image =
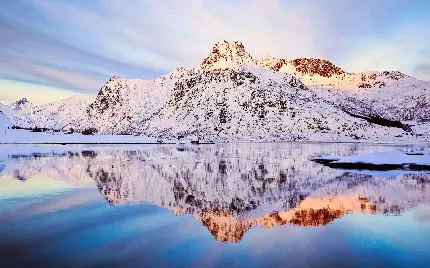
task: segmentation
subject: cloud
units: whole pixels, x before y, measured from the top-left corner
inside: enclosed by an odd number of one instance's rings
[[[79,93],[75,91],[69,90],[59,87],[47,86],[40,84],[30,83],[22,81],[16,80],[0,79],[0,104],[9,104],[19,99],[26,97],[33,103],[38,105],[58,100],[67,98],[73,95],[79,95],[85,98],[89,101],[94,99],[94,94],[87,94]]]
[[[96,81],[108,80],[109,76],[118,75],[130,78],[153,78],[166,73],[179,66],[190,68],[197,66],[209,52],[216,42],[224,40],[241,40],[249,52],[256,57],[267,55],[286,58],[315,57],[327,59],[349,71],[360,71],[380,69],[395,70],[411,73],[418,64],[430,61],[430,53],[428,49],[430,41],[430,10],[426,1],[420,0],[415,1],[393,0],[389,2],[378,0],[346,1],[342,0],[322,1],[307,0],[227,1],[190,0],[186,2],[162,0],[156,1],[137,0],[119,1],[114,0],[94,1],[74,0],[48,1],[24,0],[17,3],[8,0],[0,10],[0,61],[14,63],[8,65],[6,70],[0,70],[0,77],[92,92],[97,92]]]
[[[14,73],[25,74],[26,77],[32,78],[31,81],[36,82],[38,81],[47,84],[55,85],[78,90],[84,93],[96,93],[96,89],[101,88],[106,80],[93,78],[87,75],[82,75],[71,72],[69,72],[35,64],[24,62],[0,60],[0,67],[4,70],[12,70],[15,72],[10,72],[4,71],[0,73],[7,77],[9,74],[12,78]]]
[[[422,79],[430,81],[430,62],[426,63],[421,63],[416,66],[413,71],[414,71],[413,73],[418,77]]]
[[[170,70],[179,66],[194,67],[205,57],[215,42],[223,40],[241,40],[253,55],[261,57],[267,54],[280,57],[293,58],[305,56],[326,58],[341,61],[345,58],[360,52],[356,45],[368,42],[378,43],[387,38],[391,38],[391,30],[398,22],[392,13],[397,9],[403,8],[405,1],[395,0],[388,5],[383,1],[366,0],[362,1],[349,1],[335,0],[324,3],[317,1],[258,1],[244,2],[191,0],[186,4],[175,1],[129,1],[125,4],[117,1],[107,0],[95,12],[78,1],[79,5],[61,1],[51,2],[43,2],[32,0],[39,11],[54,20],[73,21],[65,26],[71,29],[77,28],[82,29],[81,36],[92,36],[97,42],[89,41],[98,52],[141,66],[162,70]],[[99,43],[103,43],[103,49],[97,49]]]
[[[360,42],[361,50],[357,51],[353,54],[349,55],[344,61],[346,65],[350,67],[349,71],[378,70],[397,70],[411,74],[414,73],[414,68],[419,62],[426,58],[430,61],[429,53],[430,51],[429,43],[430,45],[430,23],[417,22],[412,24],[396,28],[395,32],[382,40],[365,40]]]

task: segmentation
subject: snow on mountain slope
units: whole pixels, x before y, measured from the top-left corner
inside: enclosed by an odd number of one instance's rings
[[[23,98],[9,105],[6,105],[0,104],[0,111],[14,124],[12,125],[16,125],[24,127],[34,126],[34,120],[28,115],[32,114],[32,112],[35,107],[34,105],[25,98]]]
[[[86,109],[88,105],[87,101],[83,97],[77,96],[73,96],[66,99],[38,106],[34,111],[35,121],[40,122],[51,128],[60,129],[64,128],[83,114]]]
[[[349,73],[325,60],[308,58],[302,58],[289,61],[266,56],[266,57],[258,61],[258,65],[264,68],[294,74],[307,86],[314,90],[321,97],[334,103],[342,106],[342,108],[357,112],[363,114],[371,115],[371,114],[394,120],[430,120],[430,82],[426,81],[421,81],[397,71]]]
[[[38,106],[34,105],[25,98],[19,100],[9,105],[0,105],[0,109],[9,119],[13,124],[22,127],[40,127],[61,129],[69,125],[73,121],[81,117],[87,106],[87,102],[80,96],[72,96],[72,97],[62,100]]]
[[[345,133],[350,140],[357,136],[365,138],[373,134],[389,137],[403,133],[401,129],[387,129],[350,116],[319,98],[293,76],[256,68],[237,67],[208,72],[200,69],[185,70],[181,69],[152,81],[130,80],[114,77],[103,87],[94,103],[90,105],[87,114],[88,120],[82,120],[86,124],[80,128],[95,127],[102,133],[117,134],[135,133],[148,136],[172,138],[180,135],[189,136],[197,136],[203,139],[224,139],[307,140],[310,134],[324,134],[333,136],[334,140],[342,138]]]
[[[12,123],[6,116],[3,112],[0,111],[0,129],[6,129],[12,127]]]
[[[76,128],[96,127],[100,133],[111,134],[138,134],[156,137],[196,136],[202,139],[266,140],[343,140],[381,138],[389,139],[406,134],[403,129],[382,127],[351,116],[305,87],[294,75],[259,67],[240,42],[222,42],[216,44],[206,59],[196,68],[189,70],[181,68],[153,80],[131,80],[113,76],[100,91],[94,103],[90,105],[85,115],[86,119],[77,121]]]
[[[351,92],[338,89],[316,88],[311,88],[316,94],[338,106],[356,113],[368,115],[377,115],[384,118],[393,120],[426,122],[430,120],[430,89],[430,82],[420,81],[410,78],[401,82],[381,88],[375,88],[369,91],[363,90],[363,92]]]
[[[185,69],[179,68],[166,75],[152,80],[126,79],[115,76],[110,79],[102,88],[99,92],[94,102],[90,104],[84,116],[85,120],[77,122],[76,127],[79,128],[96,127],[100,133],[109,134],[134,134],[138,131],[139,126],[148,120],[166,104],[178,79],[184,74]]]
[[[349,75],[354,84],[359,85],[353,90],[347,90],[353,86],[341,85],[337,88],[334,84],[334,89],[329,91],[325,88],[317,87],[312,87],[320,96],[335,103],[337,103],[350,110],[354,110],[364,114],[375,114],[388,119],[406,121],[430,121],[430,82],[426,81],[421,81],[409,76],[396,72],[369,72],[351,75]]]
[[[188,72],[186,76],[175,84],[173,96],[162,109],[140,127],[140,133],[151,136],[165,136],[194,135],[203,139],[272,140],[307,140],[312,135],[327,135],[335,140],[345,133],[350,140],[357,135],[366,138],[377,132],[401,134],[403,130],[389,130],[352,117],[340,110],[335,108],[318,97],[293,76],[262,69],[237,67],[220,70],[216,73],[203,71],[194,69]]]

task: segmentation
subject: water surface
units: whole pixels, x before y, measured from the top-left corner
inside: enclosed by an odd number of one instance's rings
[[[239,143],[178,147],[174,145],[57,147],[3,146],[0,158],[0,267],[38,266],[109,267],[164,267],[168,266],[207,267],[231,266],[254,267],[328,267],[339,266],[362,267],[426,267],[430,262],[430,174],[423,172],[397,174],[393,173],[336,170],[309,160],[315,157],[329,155],[350,155],[359,153],[389,151],[420,151],[429,149],[428,145],[376,145],[321,143]]]

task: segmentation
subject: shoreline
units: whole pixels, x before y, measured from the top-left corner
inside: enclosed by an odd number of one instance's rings
[[[271,143],[287,143],[310,144],[337,144],[335,143],[344,144],[353,144],[376,145],[397,145],[401,146],[408,145],[430,145],[430,141],[404,142],[374,142],[346,141],[222,141],[220,142],[208,143],[192,144],[191,142],[179,145],[211,145],[220,144],[243,143],[258,143],[262,144]],[[89,145],[153,145],[177,145],[177,142],[165,142],[161,143],[155,142],[13,142],[9,142],[4,143],[0,142],[0,145]]]

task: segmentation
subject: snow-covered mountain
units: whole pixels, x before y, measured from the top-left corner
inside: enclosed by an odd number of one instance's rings
[[[66,99],[50,103],[37,106],[33,104],[25,98],[19,100],[9,105],[0,105],[0,110],[12,123],[14,125],[22,127],[39,127],[61,129],[69,125],[73,121],[81,118],[88,104],[85,99],[79,96],[73,96]]]
[[[195,136],[205,139],[266,140],[316,140],[393,139],[407,135],[400,122],[393,128],[386,124],[379,125],[348,113],[326,96],[308,88],[295,76],[285,72],[281,72],[272,66],[266,59],[257,61],[248,53],[240,42],[229,42],[224,41],[216,44],[210,53],[197,68],[188,70],[179,68],[168,74],[152,80],[141,80],[112,77],[100,91],[94,103],[89,106],[84,120],[79,120],[78,128],[96,127],[101,133],[118,134],[132,133],[158,137]],[[326,60],[322,68],[331,68],[325,71],[312,67],[312,63],[297,61],[296,67],[301,71],[313,74],[318,72],[327,76],[334,74],[344,73],[340,68],[332,67]],[[310,66],[307,71],[306,65]]]
[[[291,60],[279,59],[268,56],[258,60],[252,57],[238,41],[230,42],[224,41],[216,44],[206,58],[194,69],[178,68],[167,74],[152,80],[130,79],[114,76],[101,88],[94,102],[87,106],[83,100],[75,98],[36,107],[24,99],[8,106],[0,107],[4,114],[15,124],[22,126],[36,126],[62,128],[69,125],[80,130],[94,126],[101,134],[137,134],[154,137],[173,138],[178,136],[199,137],[203,139],[236,140],[342,140],[395,141],[428,140],[430,131],[430,106],[429,102],[430,82],[421,81],[398,72],[379,72],[349,73],[325,60],[306,58]]]
[[[33,110],[35,107],[32,103],[27,100],[27,98],[23,98],[17,101],[16,101],[9,105],[6,105],[0,104],[0,110],[9,120],[14,125],[20,126],[23,127],[29,127],[34,126],[34,120],[28,115],[31,115]]]

